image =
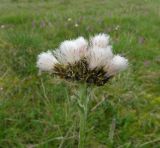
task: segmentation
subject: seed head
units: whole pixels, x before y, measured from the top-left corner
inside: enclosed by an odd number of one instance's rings
[[[37,67],[42,71],[47,71],[52,72],[54,75],[58,75],[60,78],[65,79],[71,81],[79,81],[85,83],[94,84],[99,86],[100,85],[104,85],[108,80],[121,71],[125,70],[128,66],[128,60],[123,57],[119,55],[113,55],[112,51],[112,47],[109,43],[109,35],[105,34],[99,34],[91,38],[89,43],[82,37],[78,37],[77,39],[71,40],[67,40],[61,43],[58,49],[54,50],[53,52],[49,51],[47,52],[43,52],[39,55],[38,56]]]

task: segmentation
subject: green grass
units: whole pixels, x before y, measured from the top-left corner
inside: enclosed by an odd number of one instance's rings
[[[37,55],[42,51],[57,48],[62,40],[83,36],[87,38],[92,35],[102,32],[111,34],[115,54],[116,53],[122,53],[129,59],[130,65],[128,70],[117,76],[113,79],[104,87],[95,88],[90,102],[87,129],[86,147],[89,148],[152,148],[158,148],[160,144],[160,52],[160,0],[73,0],[0,0],[0,103],[0,147],[8,148],[15,147],[45,147],[43,148],[53,147],[76,148],[78,144],[78,130],[79,118],[77,110],[75,107],[75,98],[74,94],[77,88],[77,84],[72,84],[58,80],[46,74],[39,76],[35,65]],[[101,101],[105,96],[106,99],[94,110],[92,110],[97,103]],[[77,22],[78,27],[74,27]],[[67,20],[71,17],[71,21]],[[115,29],[119,26],[118,30]]]

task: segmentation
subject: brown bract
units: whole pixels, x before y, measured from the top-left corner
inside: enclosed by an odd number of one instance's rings
[[[89,68],[86,58],[84,58],[79,61],[74,63],[75,64],[69,64],[65,65],[61,64],[57,64],[55,65],[53,74],[56,75],[58,75],[60,78],[65,79],[71,81],[77,81],[86,83],[91,84],[98,85],[96,86],[101,86],[108,82],[108,81],[112,76],[107,75],[107,72],[103,70],[103,67],[99,68],[96,68],[92,70],[90,69]]]

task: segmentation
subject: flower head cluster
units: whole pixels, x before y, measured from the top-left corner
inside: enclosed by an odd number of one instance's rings
[[[64,79],[75,81],[79,81],[97,85],[104,85],[108,80],[121,71],[122,71],[126,69],[128,65],[128,60],[123,57],[119,55],[114,55],[112,51],[112,47],[109,43],[110,39],[109,35],[105,34],[98,34],[91,38],[89,42],[82,37],[72,40],[67,40],[61,43],[58,49],[57,49],[53,51],[42,52],[42,53],[38,55],[37,66],[38,67],[40,71],[47,71],[59,76]]]

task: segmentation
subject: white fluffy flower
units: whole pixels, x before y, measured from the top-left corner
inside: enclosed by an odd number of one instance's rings
[[[93,47],[95,47],[106,48],[109,44],[109,39],[110,39],[109,35],[105,34],[100,34],[96,35],[90,39],[90,41]]]
[[[71,64],[76,62],[77,61],[78,61],[86,55],[87,51],[88,42],[82,37],[80,37],[74,40],[69,40],[62,42],[59,48],[55,52],[55,54],[59,61],[64,64],[71,63]]]
[[[82,37],[77,38],[76,40],[74,40],[77,46],[77,53],[79,56],[81,58],[85,56],[86,56],[87,52],[87,50],[88,42]]]
[[[57,60],[50,51],[47,52],[42,52],[42,53],[38,55],[37,66],[38,67],[40,71],[48,71],[49,72],[53,70],[55,64],[59,62]]]
[[[107,63],[113,58],[112,47],[110,46],[108,46],[105,48],[94,47],[89,49],[87,59],[89,64],[89,68],[92,69],[96,68],[97,66],[97,68],[102,67],[104,67],[106,64]]]
[[[60,76],[60,78],[63,78],[70,81],[79,81],[84,82],[90,84],[94,84],[98,86],[101,86],[108,82],[108,80],[118,73],[119,72],[126,69],[128,66],[128,60],[123,57],[119,55],[114,55],[112,52],[112,46],[110,46],[109,41],[109,36],[106,34],[98,34],[90,39],[89,47],[88,45],[88,41],[86,40],[82,37],[72,40],[67,40],[61,43],[58,49],[57,49],[52,52],[48,51],[49,52],[44,52],[39,55],[38,54],[37,67],[41,70],[39,71],[43,71],[54,72],[54,74]]]
[[[111,61],[110,62],[108,66],[106,65],[105,69],[108,73],[110,75],[114,75],[121,71],[125,70],[128,66],[128,60],[126,58],[122,57],[119,55],[115,55]]]

